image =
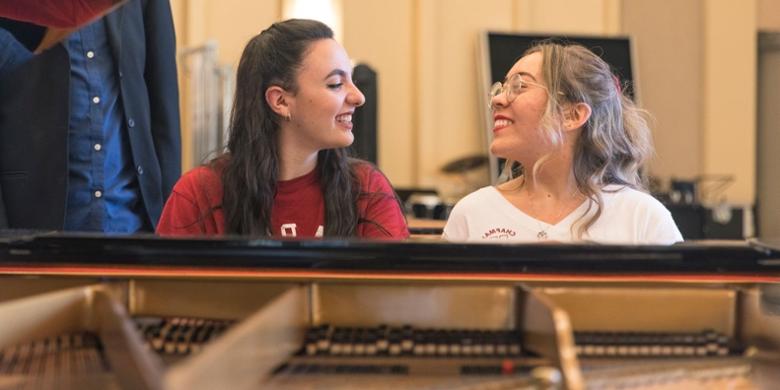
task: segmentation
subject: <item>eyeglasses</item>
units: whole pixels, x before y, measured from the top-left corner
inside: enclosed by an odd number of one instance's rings
[[[521,74],[517,73],[508,78],[505,83],[498,82],[494,83],[490,89],[488,105],[492,110],[493,104],[492,102],[493,98],[497,97],[502,93],[504,93],[507,104],[511,104],[516,98],[524,87],[528,85],[532,85],[547,89],[544,85],[529,81],[523,79]]]

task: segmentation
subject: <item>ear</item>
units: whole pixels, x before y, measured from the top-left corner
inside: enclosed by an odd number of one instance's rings
[[[285,118],[290,117],[291,114],[290,109],[290,95],[281,86],[271,85],[265,92],[265,99],[270,108],[277,114]]]
[[[566,131],[576,130],[582,127],[587,122],[591,115],[592,111],[591,107],[585,103],[570,104],[565,110],[564,117],[564,127]]]

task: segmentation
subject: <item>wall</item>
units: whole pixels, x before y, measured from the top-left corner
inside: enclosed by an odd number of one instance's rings
[[[417,107],[417,158],[419,162],[416,173],[418,186],[435,186],[443,180],[438,173],[441,167],[452,160],[472,154],[485,152],[478,94],[483,92],[477,86],[477,46],[478,32],[487,28],[506,29],[512,25],[512,3],[508,0],[484,0],[477,3],[466,0],[434,0],[419,2],[416,21],[418,28],[417,94],[419,98]]]
[[[702,176],[730,176],[734,181],[722,195],[709,200],[714,201],[726,200],[733,203],[752,204],[756,196],[756,41],[758,15],[767,14],[769,2],[746,1],[737,3],[725,0],[692,0],[686,1],[662,0],[651,2],[639,0],[623,0],[622,30],[635,38],[638,50],[640,91],[643,106],[654,115],[657,158],[651,163],[651,173],[663,178],[693,179]],[[713,188],[712,182],[704,182],[703,189]]]
[[[777,157],[780,153],[780,112],[777,108],[780,103],[780,2],[773,0],[759,0],[759,30],[766,33],[761,38],[758,63],[758,113],[757,118],[758,124],[757,145],[757,190],[758,206],[757,219],[760,237],[776,240],[780,237],[780,198],[776,195],[780,193],[780,176],[777,172]]]
[[[701,162],[703,133],[702,118],[703,103],[701,97],[703,89],[703,41],[702,0],[677,1],[673,0],[661,0],[650,2],[639,0],[624,0],[621,15],[621,30],[634,39],[637,58],[637,86],[642,106],[652,114],[655,145],[658,157],[651,162],[651,172],[660,177],[690,179],[702,172]]]
[[[237,68],[239,58],[247,41],[252,37],[281,17],[281,0],[246,1],[238,0],[171,0],[171,4],[176,31],[177,45],[179,51],[200,46],[212,39],[218,43],[218,58],[221,63]],[[188,90],[188,85],[184,81],[188,71],[183,65],[183,61],[178,61],[179,70],[180,99],[182,127],[182,158],[184,172],[192,167],[192,135],[189,131],[193,113],[188,108],[193,91]]]
[[[410,0],[343,0],[343,9],[344,47],[356,63],[365,63],[377,70],[379,107],[378,114],[378,164],[396,185],[408,185],[416,182],[415,168],[419,163],[415,153],[414,130],[415,106],[418,97],[415,93],[414,65],[416,58],[414,52],[415,45],[414,2]]]
[[[758,125],[757,168],[758,226],[761,237],[772,238],[776,241],[780,236],[780,199],[777,195],[780,191],[780,176],[777,172],[777,157],[780,152],[780,112],[777,108],[780,103],[780,31],[761,35],[758,68],[760,81],[758,91]]]
[[[771,31],[775,32],[780,31],[780,3],[776,0],[758,0],[758,19],[757,21],[759,30],[764,31]]]
[[[730,0],[707,0],[704,7],[705,27],[703,97],[704,101],[703,120],[704,130],[702,168],[703,174],[724,174],[733,175],[735,179],[734,185],[728,189],[725,195],[730,202],[753,204],[755,199],[756,153],[757,10],[755,1],[740,2],[738,8]]]
[[[237,66],[242,50],[249,39],[274,22],[281,18],[281,0],[246,1],[240,0],[171,0],[176,25],[177,41],[180,49],[200,45],[211,39],[216,40],[219,44],[219,58],[223,63]]]
[[[621,2],[617,0],[580,0],[576,1],[566,0],[514,0],[513,28],[517,30],[543,32],[561,34],[614,34],[620,32],[620,10]]]

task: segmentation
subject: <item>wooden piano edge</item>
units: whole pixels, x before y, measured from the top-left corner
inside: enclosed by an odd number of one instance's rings
[[[650,274],[644,275],[612,273],[602,274],[546,273],[492,273],[488,272],[470,273],[438,272],[381,272],[334,270],[319,270],[243,268],[147,266],[128,266],[124,265],[106,266],[53,265],[48,264],[44,266],[24,265],[8,265],[0,266],[0,275],[39,276],[74,276],[164,278],[212,278],[263,280],[366,280],[421,281],[506,282],[547,281],[570,282],[663,282],[712,283],[780,283],[780,274],[733,273],[729,274],[694,273],[680,274]]]

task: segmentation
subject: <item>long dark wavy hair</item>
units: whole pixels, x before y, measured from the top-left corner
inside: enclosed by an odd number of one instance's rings
[[[227,152],[211,162],[222,167],[223,195],[222,207],[225,215],[226,234],[262,235],[271,236],[271,213],[277,188],[278,173],[280,165],[278,145],[280,122],[285,119],[273,111],[265,99],[265,91],[271,86],[275,85],[293,93],[297,92],[296,77],[308,50],[315,41],[334,38],[332,30],[324,24],[313,20],[292,19],[274,24],[250,40],[243,52],[237,72],[235,97],[230,118]],[[357,209],[357,200],[361,196],[359,183],[354,168],[358,161],[348,158],[347,149],[328,149],[318,152],[317,167],[323,192],[325,207],[324,235],[346,237],[355,235],[357,225],[362,222]]]

